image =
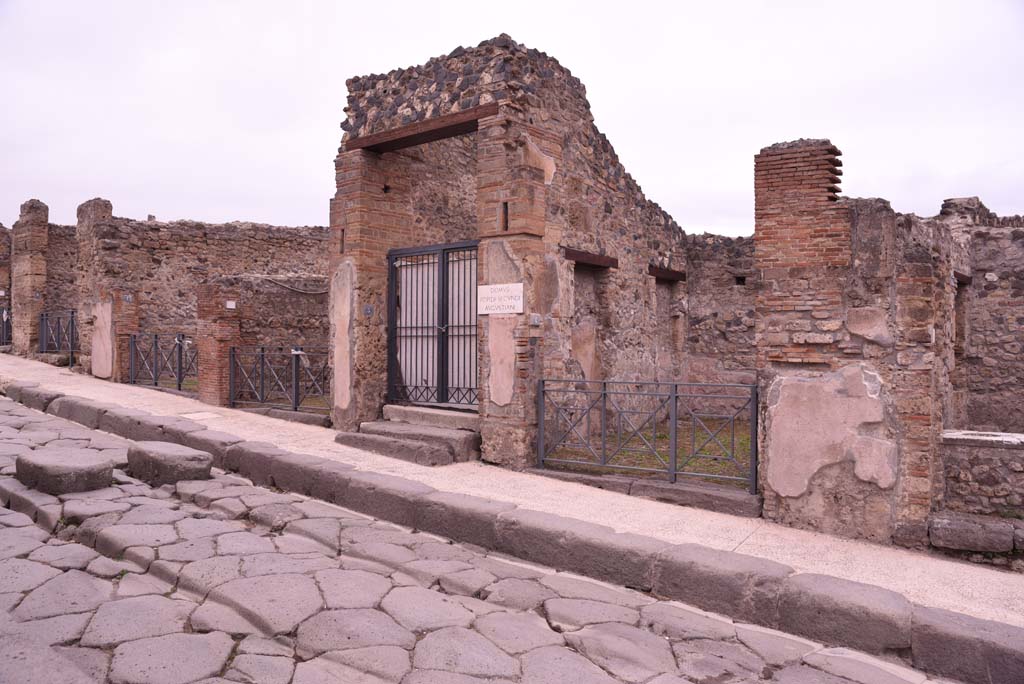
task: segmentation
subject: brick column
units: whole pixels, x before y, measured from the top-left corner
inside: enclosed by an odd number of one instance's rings
[[[39,317],[45,307],[44,295],[47,277],[48,221],[48,206],[38,200],[30,200],[21,205],[20,218],[14,225],[12,232],[11,291],[13,352],[20,354],[33,354],[38,351],[39,335]]]
[[[12,231],[0,224],[0,293],[0,308],[5,308],[9,309],[11,304],[11,263]]]
[[[239,306],[240,302],[239,292],[224,289],[210,284],[197,287],[197,330],[196,341],[198,353],[198,399],[206,403],[225,407],[229,402],[230,348],[240,344]]]
[[[331,204],[331,247],[330,310],[333,374],[332,421],[339,429],[355,429],[361,423],[379,418],[386,394],[387,360],[387,251],[393,248],[413,246],[420,243],[409,207],[411,186],[408,169],[409,159],[401,154],[378,154],[363,150],[340,153],[336,159],[336,195]]]
[[[547,191],[561,157],[560,145],[541,129],[519,122],[504,113],[480,121],[477,145],[477,207],[480,240],[478,270],[479,285],[524,283],[524,310],[522,314],[482,315],[479,319],[480,406],[483,460],[517,469],[534,465],[537,428],[537,386],[543,372],[542,321],[551,311],[541,311],[544,302],[552,302],[550,274],[551,266],[544,258],[557,253],[557,245],[546,241]]]
[[[137,295],[126,291],[113,291],[110,296],[112,304],[112,332],[113,348],[112,373],[111,380],[115,382],[128,382],[130,367],[130,336],[139,332],[139,309]]]

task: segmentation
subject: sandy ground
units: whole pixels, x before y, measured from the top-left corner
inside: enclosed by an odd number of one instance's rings
[[[271,442],[285,448],[350,463],[364,470],[393,474],[425,483],[437,489],[508,501],[524,507],[566,516],[676,543],[695,543],[766,558],[790,565],[800,571],[826,574],[892,589],[921,604],[948,609],[1024,627],[1024,575],[931,555],[788,528],[758,519],[749,519],[651,501],[525,473],[518,473],[479,463],[466,463],[437,468],[429,468],[343,446],[333,441],[333,430],[294,423],[230,409],[208,406],[198,401],[147,388],[107,382],[39,362],[3,354],[0,358],[0,382],[33,381],[57,391],[145,410],[162,415],[180,415],[250,440]]]

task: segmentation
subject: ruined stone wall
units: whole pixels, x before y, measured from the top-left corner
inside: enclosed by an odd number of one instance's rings
[[[325,276],[299,276],[272,278],[245,275],[220,278],[216,282],[222,289],[239,292],[238,314],[241,345],[279,347],[301,346],[308,349],[325,350],[329,340],[329,324],[327,314],[327,281]]]
[[[1,224],[0,225],[0,292],[0,308],[10,308],[11,286],[11,260],[12,238],[12,231]]]
[[[240,274],[284,278],[294,274],[326,275],[327,266],[327,230],[319,227],[280,227],[240,222],[216,225],[189,221],[170,222],[140,221],[109,216],[96,219],[88,228],[97,245],[94,263],[85,267],[83,286],[88,290],[117,289],[133,293],[138,300],[140,315],[140,332],[166,334],[182,333],[195,334],[196,304],[196,286],[223,276]]]
[[[1024,519],[1024,443],[1019,435],[997,435],[983,432],[980,439],[967,432],[960,432],[951,437],[946,437],[942,446],[942,457],[945,481],[944,509],[965,513]]]
[[[1024,432],[1024,404],[1019,396],[1024,383],[1024,248],[1024,217],[995,217],[975,198],[947,201],[943,211],[949,222],[959,225],[964,237],[970,240],[969,267],[970,283],[966,284],[961,307],[966,319],[962,354],[966,372],[956,378],[958,388],[962,390],[962,405],[958,422],[948,426],[954,428],[1008,432]]]
[[[755,300],[757,281],[754,266],[754,240],[750,237],[730,238],[706,234],[687,236],[686,326],[685,330],[684,377],[689,382],[718,383],[753,383],[755,379],[756,354],[755,343]]]
[[[47,311],[76,310],[78,302],[78,292],[75,281],[75,274],[78,258],[78,246],[75,233],[75,227],[50,224],[46,258],[48,267],[47,272],[46,290],[44,295]]]

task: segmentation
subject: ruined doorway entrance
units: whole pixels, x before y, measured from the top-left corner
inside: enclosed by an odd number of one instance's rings
[[[388,372],[387,402],[475,407],[478,402],[477,319],[477,241],[468,241],[442,245],[391,250],[388,254]]]

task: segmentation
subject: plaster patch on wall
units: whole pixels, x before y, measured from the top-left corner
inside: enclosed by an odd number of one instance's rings
[[[579,363],[585,380],[602,380],[597,353],[597,326],[595,321],[589,317],[582,320],[572,328],[572,337],[571,341],[572,351],[572,357]]]
[[[551,185],[556,169],[555,159],[550,156],[545,154],[528,136],[526,140],[526,145],[523,151],[523,160],[526,165],[543,170],[545,185]]]
[[[491,315],[488,322],[488,350],[490,357],[490,370],[488,380],[489,400],[498,406],[507,406],[511,401],[514,393],[515,375],[515,342],[513,334],[518,320],[518,316]]]
[[[96,377],[104,379],[111,379],[113,371],[112,304],[109,300],[93,303],[93,327],[91,343],[91,372]]]
[[[485,251],[485,283],[508,283],[519,282],[523,280],[522,271],[519,265],[509,252],[507,244],[503,241],[490,240],[481,246]]]
[[[798,376],[778,377],[769,390],[766,432],[766,475],[769,486],[782,497],[797,497],[806,493],[813,475],[825,467],[848,460],[854,462],[854,471],[858,479],[888,489],[894,485],[896,474],[896,444],[881,435],[884,412],[879,375],[863,364],[854,364],[832,373],[814,377]]]

